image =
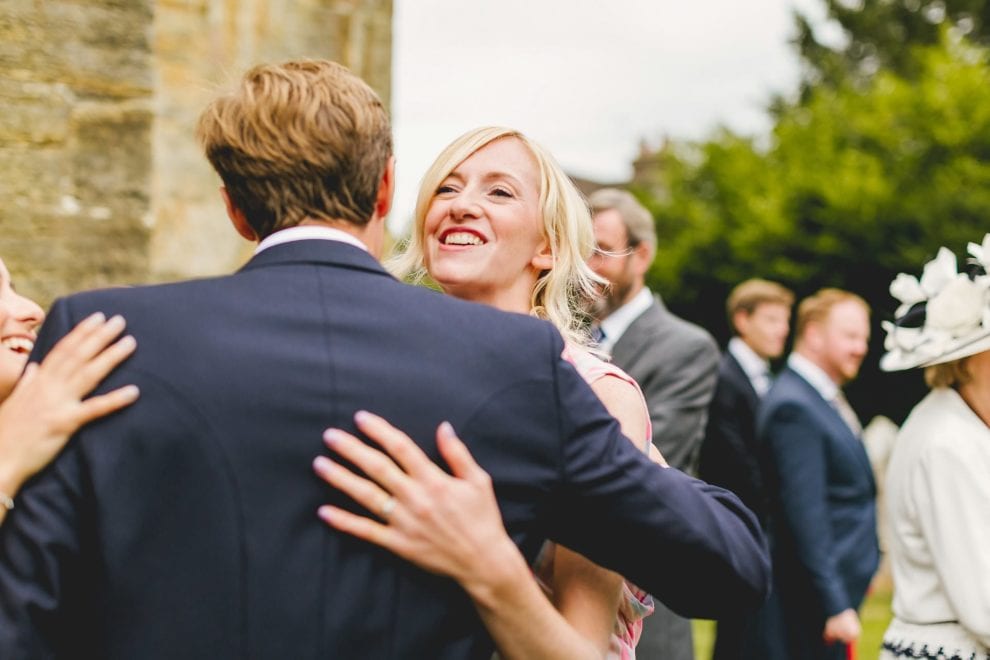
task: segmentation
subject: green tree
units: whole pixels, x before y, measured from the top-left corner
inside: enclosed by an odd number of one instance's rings
[[[796,14],[797,34],[795,41],[805,67],[805,93],[822,83],[831,86],[871,78],[877,71],[890,70],[911,77],[917,74],[917,62],[912,53],[912,47],[938,44],[942,31],[949,29],[979,45],[990,45],[990,2],[986,0],[824,0],[827,17],[839,25],[845,38],[841,45],[829,45],[819,40],[808,18],[800,13]]]
[[[990,229],[990,66],[986,49],[946,38],[933,46],[915,49],[917,71],[913,79],[887,71],[878,72],[867,85],[821,86],[807,102],[784,108],[766,145],[724,131],[702,145],[680,145],[666,161],[669,190],[662,200],[646,200],[656,215],[662,247],[649,279],[673,306],[723,337],[728,333],[722,306],[729,288],[743,279],[758,276],[779,280],[804,296],[823,286],[836,286],[858,292],[875,308],[877,321],[895,306],[886,289],[898,271],[917,272],[942,244],[962,254],[967,241],[978,240]],[[882,339],[877,327],[872,360],[874,370]],[[874,398],[880,410],[890,403]]]

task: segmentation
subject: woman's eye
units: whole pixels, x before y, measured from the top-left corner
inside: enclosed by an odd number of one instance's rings
[[[497,196],[510,198],[514,197],[511,191],[503,188],[495,188],[491,190],[491,194]]]
[[[445,184],[438,187],[435,194],[439,195],[442,194],[450,193],[454,192],[454,188],[449,185]]]

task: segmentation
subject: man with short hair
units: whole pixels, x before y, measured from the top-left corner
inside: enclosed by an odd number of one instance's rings
[[[671,466],[690,473],[694,471],[709,404],[715,384],[718,355],[717,344],[705,330],[676,316],[666,309],[660,296],[646,287],[645,277],[656,254],[657,238],[653,216],[628,191],[601,188],[590,196],[597,250],[589,265],[610,283],[595,313],[602,336],[600,347],[612,355],[612,361],[636,380],[642,388],[650,413],[654,443]],[[636,655],[643,660],[694,660],[691,622],[658,605],[656,613],[644,620],[644,629]]]
[[[369,514],[313,475],[311,465],[327,426],[356,433],[355,412],[373,409],[406,430],[436,460],[435,432],[448,419],[492,478],[508,533],[530,561],[548,537],[638,581],[688,613],[716,615],[758,602],[769,574],[757,524],[733,494],[654,465],[628,442],[582,378],[560,357],[564,341],[548,323],[401,284],[378,264],[393,185],[392,143],[386,110],[369,86],[338,64],[309,60],[253,67],[235,90],[214,100],[201,115],[198,132],[207,156],[221,177],[228,215],[239,234],[259,244],[251,261],[233,275],[172,284],[81,293],[56,302],[37,341],[36,360],[80,319],[97,310],[125,316],[140,348],[102,387],[134,383],[143,395],[137,404],[81,430],[58,458],[23,490],[0,530],[0,657],[11,660],[55,657],[229,659],[238,658],[489,658],[493,644],[468,596],[457,584],[323,524],[315,513],[324,503]],[[387,500],[374,514],[388,518]]]
[[[772,383],[770,360],[778,358],[783,354],[790,327],[790,316],[794,298],[791,291],[777,283],[761,279],[749,279],[739,284],[731,291],[726,304],[727,315],[733,334],[719,364],[718,380],[709,410],[706,431],[700,454],[699,476],[706,481],[734,492],[764,522],[766,517],[766,506],[756,442],[756,412],[759,401],[769,390]]]
[[[699,476],[706,481],[732,491],[756,514],[762,525],[766,524],[767,506],[756,436],[756,417],[759,401],[768,391],[772,382],[770,360],[782,356],[788,334],[794,295],[790,290],[775,282],[755,278],[744,281],[733,288],[726,302],[727,317],[733,334],[719,364],[718,379],[710,407],[705,436],[700,452]],[[757,659],[746,651],[752,647],[753,629],[749,615],[719,620],[713,656],[714,660]]]
[[[766,647],[759,656],[770,660],[846,659],[847,645],[859,638],[860,626],[857,612],[878,564],[874,476],[861,439],[861,425],[840,388],[856,377],[867,350],[870,329],[868,305],[857,295],[837,289],[824,289],[800,303],[797,314],[795,346],[784,369],[761,404],[757,422],[758,436],[764,451],[766,487],[770,500],[770,536],[774,569],[774,590],[759,623]]]

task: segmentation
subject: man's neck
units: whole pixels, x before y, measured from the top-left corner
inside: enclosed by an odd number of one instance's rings
[[[331,220],[325,221],[306,217],[296,226],[328,227],[348,234],[356,238],[367,246],[369,253],[377,259],[381,261],[384,241],[384,218],[373,217],[364,226],[343,220]]]

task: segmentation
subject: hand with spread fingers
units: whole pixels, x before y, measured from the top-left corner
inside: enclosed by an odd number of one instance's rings
[[[385,453],[342,431],[331,429],[324,435],[327,446],[372,478],[365,479],[325,457],[317,457],[313,468],[325,480],[380,517],[384,522],[359,515],[328,505],[320,508],[319,515],[332,527],[379,545],[429,571],[449,576],[464,584],[492,574],[491,568],[513,556],[524,560],[504,530],[489,475],[476,463],[448,423],[440,424],[436,436],[439,452],[451,469],[452,475],[443,471],[405,434],[377,416],[363,412],[354,416],[359,428],[382,447]]]
[[[329,448],[371,477],[364,478],[323,456],[314,460],[314,469],[322,478],[377,515],[377,520],[328,505],[321,507],[318,514],[333,528],[384,547],[423,569],[455,579],[468,594],[505,659],[538,657],[554,660],[601,659],[607,634],[597,641],[577,633],[546,598],[524,558],[505,531],[489,475],[475,461],[449,424],[440,424],[436,437],[439,453],[452,470],[450,475],[432,462],[408,436],[378,416],[361,411],[354,416],[359,429],[382,448],[383,452],[340,430],[330,429],[323,436]]]
[[[138,387],[129,385],[98,396],[85,398],[113,369],[134,352],[136,345],[134,338],[129,336],[117,339],[125,327],[123,318],[116,316],[107,321],[102,314],[94,314],[80,323],[56,344],[41,364],[30,363],[8,398],[0,406],[0,493],[3,497],[0,520],[13,505],[13,497],[27,479],[48,464],[64,446],[73,433],[85,424],[131,404],[138,398]]]

